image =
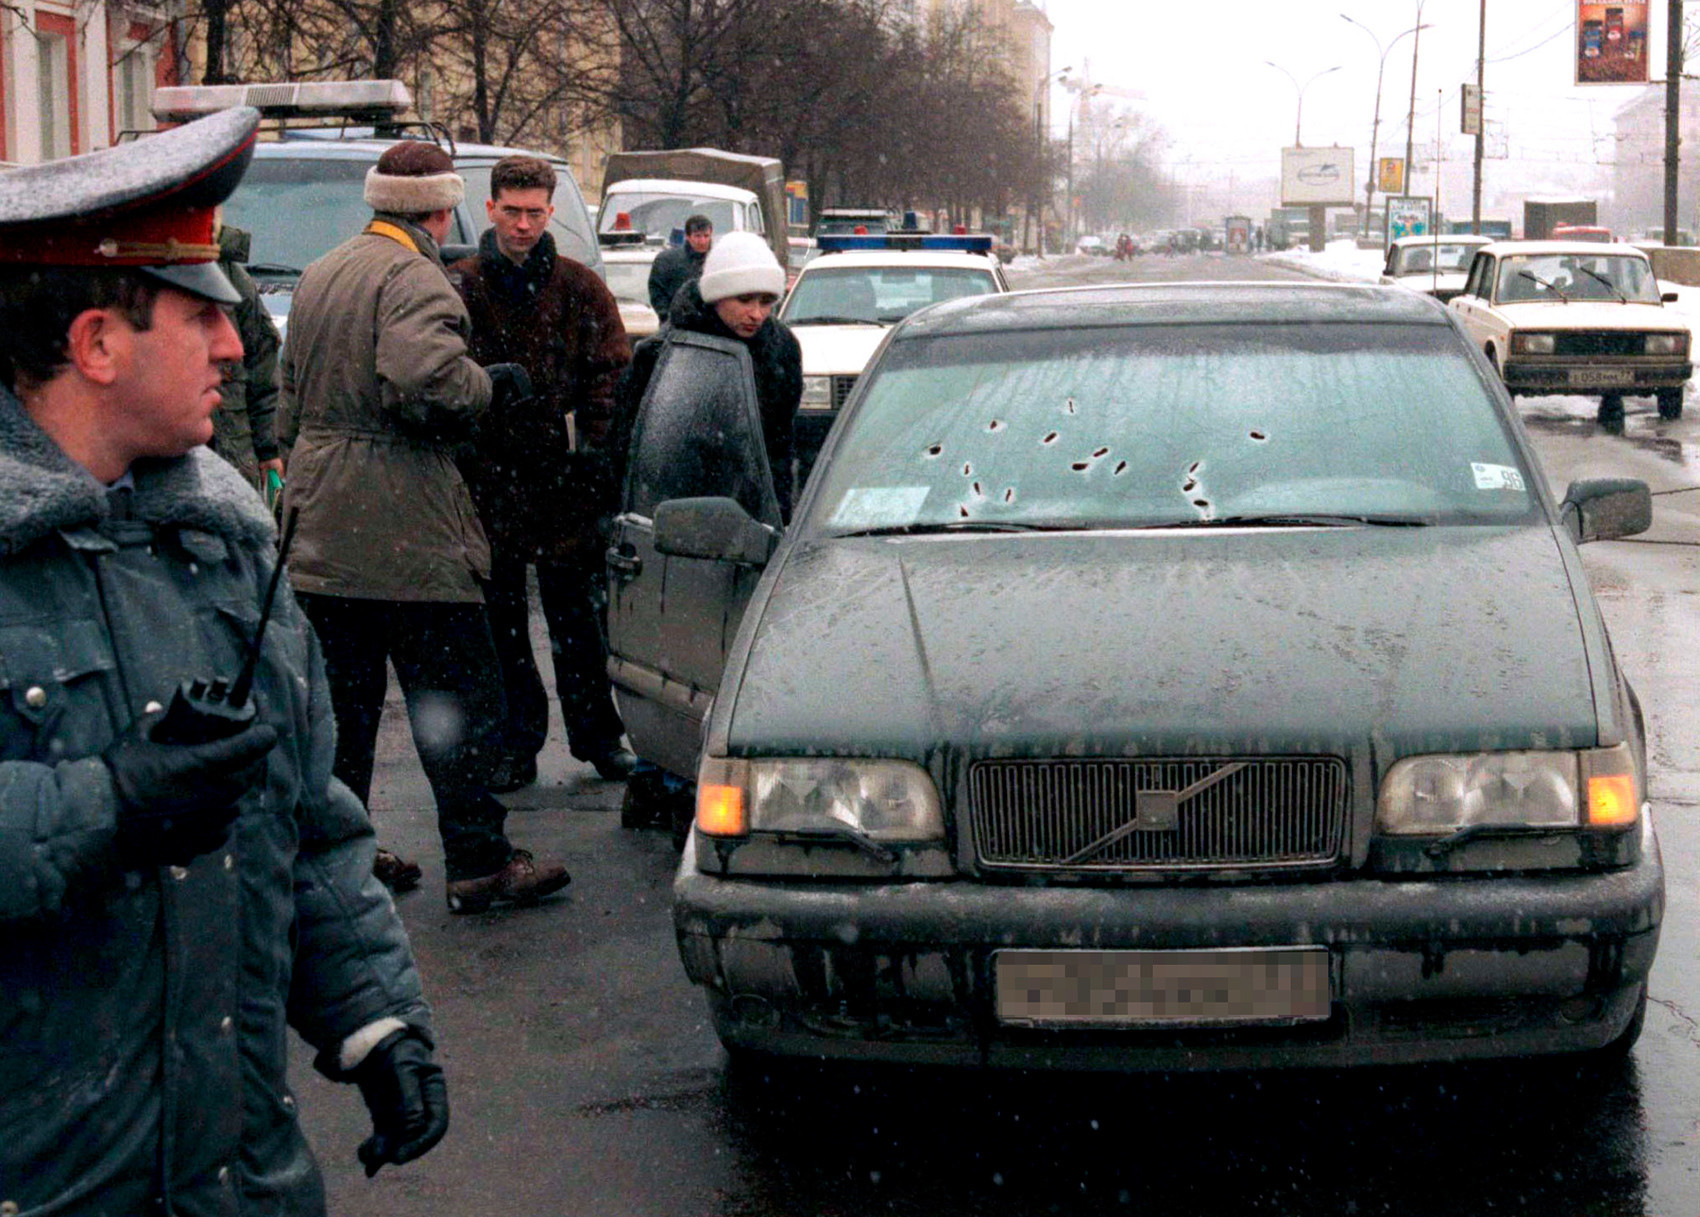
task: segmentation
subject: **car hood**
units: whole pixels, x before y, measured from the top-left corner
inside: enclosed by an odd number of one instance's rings
[[[1634,302],[1623,304],[1615,302],[1573,302],[1567,304],[1556,302],[1538,302],[1496,305],[1496,310],[1510,326],[1520,329],[1552,328],[1604,330],[1682,330],[1688,328],[1684,320],[1657,304]]]
[[[890,327],[870,324],[821,326],[799,325],[790,327],[801,347],[804,375],[859,375]]]
[[[1369,748],[1381,764],[1415,752],[1591,746],[1599,733],[1577,602],[1550,528],[1352,529],[827,540],[798,543],[778,571],[741,667],[728,675],[736,694],[724,726],[731,752],[779,755],[830,751],[928,759],[938,743],[975,755],[1350,753]]]
[[[648,304],[627,300],[616,300],[623,326],[629,338],[634,342],[658,332],[660,322],[658,315]]]

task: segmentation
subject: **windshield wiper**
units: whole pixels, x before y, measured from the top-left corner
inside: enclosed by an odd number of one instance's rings
[[[1562,302],[1569,303],[1569,297],[1554,284],[1526,270],[1521,270],[1517,273],[1520,277],[1528,279],[1558,295]]]
[[[1266,513],[1262,514],[1242,514],[1185,521],[1176,521],[1134,526],[1141,529],[1169,529],[1262,526],[1279,527],[1350,527],[1356,525],[1383,527],[1422,527],[1430,522],[1425,518],[1414,516],[1368,513]]]
[[[940,522],[913,522],[902,524],[882,525],[831,534],[834,538],[916,535],[959,532],[1000,533],[1011,533],[1079,530],[1079,525],[1026,523],[1010,521],[976,520],[957,520]]]
[[[787,324],[794,326],[819,325],[879,325],[878,321],[863,317],[855,317],[831,315],[814,316],[788,321]]]
[[[1625,304],[1629,302],[1627,298],[1609,279],[1586,267],[1578,267],[1580,271],[1606,286],[1621,303]]]
[[[245,264],[245,268],[252,274],[281,275],[299,276],[303,273],[301,269],[287,265],[261,262]]]

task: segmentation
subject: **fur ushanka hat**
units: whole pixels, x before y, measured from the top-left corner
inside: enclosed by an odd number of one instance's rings
[[[365,177],[364,199],[376,211],[407,216],[456,208],[464,198],[464,181],[454,170],[452,157],[437,145],[420,140],[403,140],[386,150]]]

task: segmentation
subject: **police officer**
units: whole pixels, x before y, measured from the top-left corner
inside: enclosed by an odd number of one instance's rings
[[[393,904],[372,875],[373,833],[362,806],[333,776],[329,694],[317,645],[286,586],[280,589],[252,684],[253,720],[228,735],[161,729],[162,709],[186,677],[234,677],[254,639],[275,557],[274,526],[251,486],[209,450],[223,364],[243,354],[225,308],[238,298],[217,264],[213,208],[235,187],[250,158],[258,114],[234,109],[115,150],[0,174],[0,690],[0,981],[5,1023],[0,1055],[0,1212],[71,1214],[322,1214],[324,1192],[286,1081],[286,1022],[315,1047],[321,1072],[359,1085],[375,1127],[358,1152],[368,1174],[427,1152],[447,1130],[447,1104],[418,973]]]

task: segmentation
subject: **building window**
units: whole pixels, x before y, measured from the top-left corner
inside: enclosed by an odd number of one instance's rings
[[[40,146],[43,159],[52,159],[70,156],[72,149],[72,121],[70,95],[69,43],[65,34],[38,32],[36,36],[38,51],[38,101],[41,130]]]
[[[119,59],[114,75],[114,87],[116,91],[116,109],[119,131],[145,131],[154,129],[155,124],[151,111],[156,75],[155,55],[144,45],[136,45],[129,50]]]

